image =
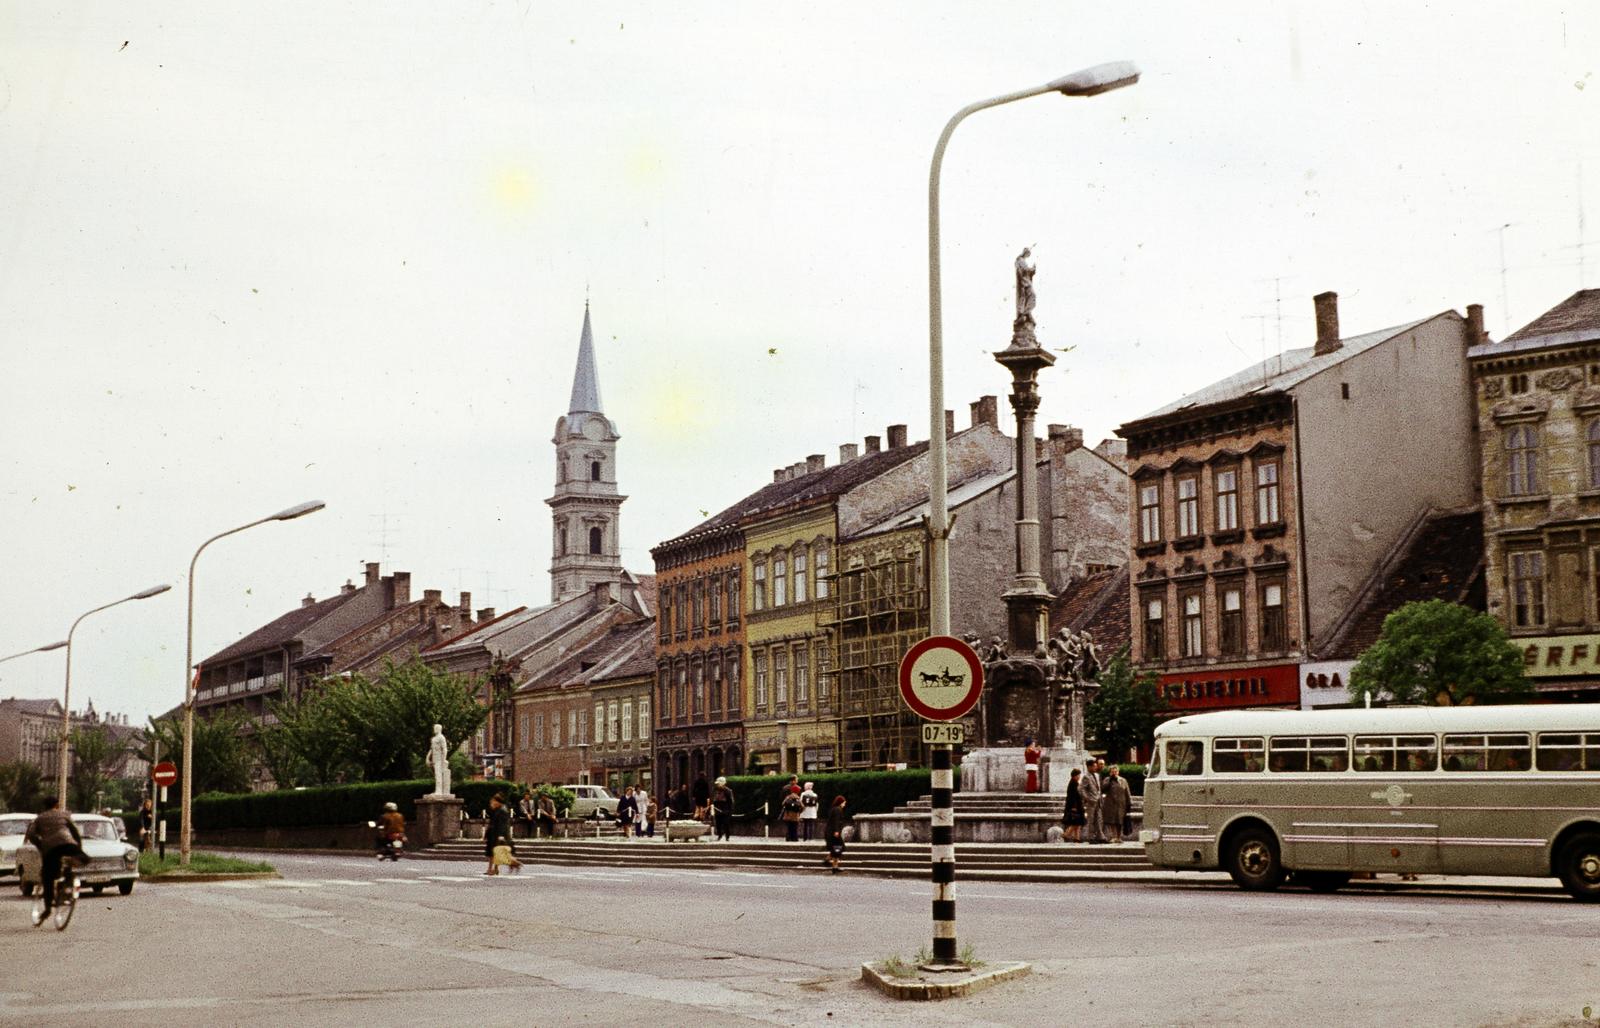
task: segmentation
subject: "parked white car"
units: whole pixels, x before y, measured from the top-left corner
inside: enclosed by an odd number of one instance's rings
[[[23,813],[0,814],[0,878],[16,873],[16,853],[23,843],[23,838],[35,815]]]
[[[599,814],[616,817],[619,800],[604,787],[591,784],[566,784],[557,787],[572,791],[576,798],[568,816],[574,818],[588,818]]]
[[[139,875],[138,865],[139,850],[125,841],[120,822],[105,816],[90,814],[74,814],[72,818],[83,838],[82,848],[89,859],[88,867],[80,866],[77,871],[79,881],[90,887],[95,895],[101,894],[108,885],[115,884],[123,896],[130,894]],[[16,868],[23,896],[31,896],[40,883],[42,856],[31,843],[23,843],[16,852]]]

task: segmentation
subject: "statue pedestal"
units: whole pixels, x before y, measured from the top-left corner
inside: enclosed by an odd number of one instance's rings
[[[461,815],[463,801],[460,797],[431,795],[418,797],[415,804],[416,816],[411,832],[415,848],[421,849],[458,838],[461,833]]]
[[[1026,785],[1023,747],[992,747],[966,751],[962,757],[960,780],[962,792],[974,793],[1022,793]],[[1073,768],[1082,768],[1088,754],[1074,746],[1045,748],[1040,770],[1041,792],[1064,795]]]

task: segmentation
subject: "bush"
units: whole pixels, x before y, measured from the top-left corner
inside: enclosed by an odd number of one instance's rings
[[[815,772],[800,777],[801,782],[812,781],[819,798],[820,814],[825,814],[837,794],[847,798],[846,810],[851,814],[891,812],[894,808],[931,793],[931,773],[928,768],[901,771]],[[760,818],[762,805],[767,804],[767,818],[778,819],[782,794],[788,783],[787,775],[729,776],[728,784],[734,795],[734,814]]]
[[[229,794],[213,793],[195,797],[193,814],[196,830],[236,828],[309,827],[358,824],[377,818],[386,802],[395,802],[408,821],[416,817],[416,799],[433,791],[432,778],[419,780],[352,784],[270,792]],[[515,803],[523,788],[516,783],[504,781],[468,781],[453,786],[469,817],[481,816],[494,792],[503,793],[508,803]],[[171,826],[168,830],[169,846],[176,837],[179,813],[175,802],[162,811],[163,817]],[[131,822],[136,831],[136,815]]]

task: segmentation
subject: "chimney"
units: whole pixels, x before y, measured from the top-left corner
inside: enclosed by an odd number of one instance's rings
[[[389,578],[390,588],[388,608],[393,609],[406,605],[410,602],[410,572],[395,571]]]
[[[887,448],[891,450],[902,448],[907,445],[907,426],[903,424],[887,426]]]
[[[355,592],[357,588],[351,580],[347,579],[346,583],[341,588],[341,594],[347,594]]]
[[[857,459],[857,445],[853,443],[850,444],[841,444],[839,451],[839,463],[844,464]]]
[[[380,580],[379,562],[367,562],[365,565],[365,585],[371,585],[376,583]]]
[[[312,593],[308,592],[302,601],[302,607],[308,607],[314,605],[317,601]]]
[[[864,454],[868,455],[879,453],[881,440],[879,436],[872,435],[864,437]]]
[[[991,394],[981,397],[970,405],[972,428],[983,424],[998,428],[998,421],[997,398]]]
[[[1474,346],[1488,340],[1483,321],[1483,308],[1481,304],[1468,304],[1466,308],[1467,316],[1465,330],[1467,347]]]
[[[435,589],[424,590],[423,599],[425,606],[429,608],[434,608],[442,605],[442,591]]]
[[[1047,427],[1050,453],[1054,456],[1061,456],[1083,447],[1083,433],[1081,428],[1063,424],[1051,424]]]
[[[944,434],[947,439],[955,433],[955,426],[954,411],[947,408],[944,412]]]
[[[785,469],[781,468],[774,469],[773,480],[775,483],[785,481]]]
[[[804,474],[804,462],[795,462],[787,467],[786,472],[786,476],[788,480],[792,480],[801,476]]]
[[[1341,346],[1338,315],[1337,292],[1328,291],[1312,297],[1314,302],[1317,333],[1314,355],[1321,356],[1338,350]]]
[[[494,607],[487,607],[478,610],[477,615],[479,623],[485,623],[494,619],[496,611]]]
[[[806,462],[806,474],[813,474],[824,470],[825,466],[825,455],[819,454],[807,455]]]
[[[464,624],[472,624],[472,616],[471,593],[464,591],[459,594],[459,606],[460,618]]]

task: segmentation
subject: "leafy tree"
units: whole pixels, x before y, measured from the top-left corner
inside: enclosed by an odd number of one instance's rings
[[[1093,743],[1113,758],[1120,759],[1137,746],[1152,741],[1155,727],[1159,723],[1162,703],[1154,673],[1136,676],[1128,660],[1128,647],[1124,646],[1106,665],[1099,675],[1099,692],[1086,706],[1084,718],[1085,730]]]
[[[1501,624],[1494,617],[1440,599],[1407,603],[1386,617],[1379,639],[1362,654],[1351,672],[1348,689],[1357,701],[1366,693],[1395,702],[1446,705],[1513,702],[1531,697],[1533,688],[1525,676],[1523,654],[1509,641]]]
[[[391,780],[423,775],[433,724],[440,724],[452,751],[484,723],[489,711],[477,698],[477,682],[465,676],[440,671],[413,657],[401,665],[388,660],[375,678],[359,674],[332,684],[325,694],[330,714],[341,724],[348,741],[347,755],[368,781]]]
[[[70,733],[72,765],[68,780],[69,808],[81,811],[95,809],[97,799],[111,782],[111,771],[123,761],[131,748],[104,725],[91,724]]]
[[[252,762],[245,734],[249,721],[242,712],[223,710],[209,717],[196,716],[194,722],[193,780],[192,791],[195,795],[210,792],[243,792],[250,788]],[[152,758],[155,743],[159,740],[162,757],[180,764],[183,747],[183,721],[181,712],[169,718],[151,720],[144,757]]]
[[[268,705],[278,723],[257,733],[256,742],[261,758],[279,787],[328,785],[343,780],[352,770],[349,754],[352,746],[351,734],[339,712],[334,693],[347,686],[347,679],[328,679],[321,687],[306,691],[298,698],[281,700]]]
[[[44,796],[45,786],[40,768],[31,762],[19,760],[0,764],[0,804],[7,810],[19,812],[36,812]]]

